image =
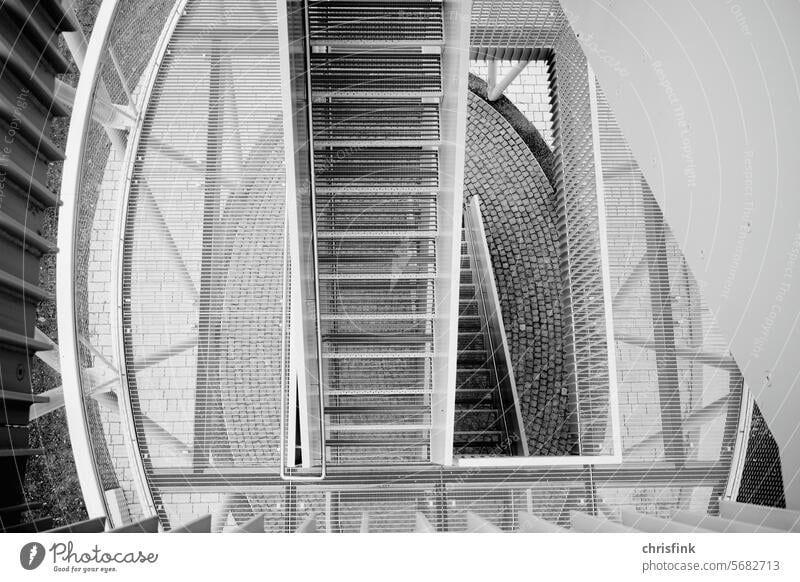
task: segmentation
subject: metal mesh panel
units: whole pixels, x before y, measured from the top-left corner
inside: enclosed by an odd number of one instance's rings
[[[124,261],[125,332],[129,381],[138,403],[135,419],[139,436],[147,443],[152,467],[190,467],[278,466],[283,311],[284,239],[284,157],[280,100],[275,5],[227,2],[200,0],[191,3],[178,23],[157,76],[136,157],[129,198]]]
[[[756,404],[753,411],[753,418],[750,435],[748,434],[747,451],[737,498],[738,502],[779,507],[786,507],[780,458],[779,448]]]
[[[476,488],[456,486],[447,486],[446,503],[448,530],[457,532],[470,531],[466,514],[471,513],[481,517],[504,531],[518,531],[520,512],[525,512],[562,527],[568,527],[570,511],[591,511],[592,497],[584,484],[579,482],[554,483],[544,480],[538,483],[516,484],[512,487],[507,485],[487,486]]]
[[[606,201],[611,288],[613,292],[623,450],[626,459],[643,461],[666,460],[681,464],[688,460],[711,460],[730,465],[742,393],[741,374],[717,328],[700,290],[624,138],[599,85],[597,89],[597,108]]]
[[[475,0],[472,7],[471,36],[471,59],[531,60],[545,57],[556,44],[566,19],[558,0],[531,1],[527,0]]]
[[[551,85],[553,89],[553,109],[556,168],[556,196],[559,219],[557,224],[561,249],[560,259],[563,279],[568,283],[568,290],[562,298],[565,325],[564,336],[569,386],[576,398],[575,413],[581,454],[589,455],[602,453],[609,421],[609,355],[607,347],[605,309],[601,256],[599,204],[595,174],[591,100],[586,59],[571,29],[566,28],[556,44],[556,55],[551,65]]]
[[[392,98],[408,96],[415,97],[435,97],[442,93],[440,55],[406,52],[374,51],[362,53],[311,53],[311,66],[314,73],[311,78],[312,95],[316,99],[326,97],[347,97],[384,96]]]
[[[327,45],[357,44],[366,45],[371,43],[411,45],[440,44],[443,37],[442,6],[440,1],[396,1],[391,3],[384,1],[340,1],[323,0],[309,2],[308,14],[311,31],[310,40],[312,45],[320,44]]]
[[[410,100],[394,100],[375,106],[356,101],[339,104],[325,103],[314,104],[313,111],[314,136],[316,145],[328,145],[329,140],[341,146],[343,142],[348,145],[352,142],[360,144],[376,141],[386,144],[393,142],[404,142],[408,145],[432,143],[438,141],[440,134],[438,108],[436,104]]]

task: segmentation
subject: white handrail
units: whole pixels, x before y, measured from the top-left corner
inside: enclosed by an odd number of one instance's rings
[[[76,94],[66,146],[60,197],[63,204],[59,214],[57,241],[61,252],[57,261],[57,283],[56,292],[60,350],[60,363],[69,433],[78,476],[87,512],[90,518],[107,517],[109,513],[102,486],[95,464],[82,387],[75,303],[75,280],[74,275],[78,209],[85,140],[91,121],[92,98],[96,90],[102,54],[118,7],[118,0],[105,0],[99,9],[87,50],[83,68]]]

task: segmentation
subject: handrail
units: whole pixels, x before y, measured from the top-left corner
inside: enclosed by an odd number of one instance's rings
[[[57,238],[59,248],[64,250],[57,262],[57,317],[60,347],[60,368],[64,389],[65,408],[72,450],[85,505],[90,518],[110,516],[98,470],[95,463],[84,398],[80,365],[78,327],[76,319],[74,266],[78,227],[78,210],[84,152],[84,141],[90,126],[93,97],[97,89],[102,56],[118,6],[118,0],[105,0],[99,9],[87,50],[81,77],[76,92],[65,151],[66,157],[63,168],[61,191],[63,206],[60,211]]]
[[[529,456],[529,450],[517,392],[511,357],[502,317],[498,295],[480,209],[480,198],[476,194],[466,199],[465,220],[465,236],[470,252],[470,262],[475,282],[476,296],[478,300],[479,312],[483,320],[484,335],[488,345],[489,358],[497,385],[503,422],[506,436],[510,439],[515,456]],[[514,440],[512,435],[516,435],[519,440]]]
[[[294,474],[285,464],[285,443],[281,441],[280,474],[281,479],[295,481],[318,481],[326,479],[327,467],[325,442],[324,399],[322,356],[322,338],[320,326],[319,287],[319,272],[317,248],[318,243],[315,195],[312,114],[309,106],[305,111],[308,136],[306,146],[309,152],[309,192],[311,207],[311,254],[313,258],[314,282],[315,338],[318,383],[320,444],[320,475]],[[291,87],[291,69],[288,32],[288,0],[277,0],[279,23],[280,53],[282,76],[288,87]],[[310,59],[311,48],[310,44],[307,2],[302,0],[304,39],[304,65],[306,91],[309,102],[311,98]],[[283,441],[285,430],[284,394],[281,393],[281,440]],[[293,143],[287,128],[286,143]],[[287,163],[286,172],[293,171],[293,165]],[[296,365],[306,365],[304,359]],[[287,122],[284,127],[288,128],[291,122]],[[291,202],[287,194],[287,205]],[[286,231],[289,237],[289,227]]]
[[[737,499],[744,469],[755,401],[752,393],[746,383],[742,380],[740,407],[738,417],[737,432],[732,452],[730,469],[726,487],[722,497],[727,500],[735,501]]]

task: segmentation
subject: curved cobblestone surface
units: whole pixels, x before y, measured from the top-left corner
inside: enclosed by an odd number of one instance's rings
[[[504,116],[470,91],[465,174],[465,196],[479,195],[511,354],[531,455],[561,455],[569,453],[567,418],[567,397],[565,392],[562,340],[562,316],[559,298],[562,286],[557,257],[556,211],[549,182],[531,150]]]

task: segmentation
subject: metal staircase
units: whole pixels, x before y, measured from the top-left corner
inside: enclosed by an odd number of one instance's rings
[[[441,1],[344,1],[326,0],[307,2],[310,57],[311,118],[313,126],[314,195],[325,408],[325,451],[330,464],[420,463],[430,461],[431,404],[435,302],[436,250],[440,128],[442,17]]]
[[[459,300],[458,348],[454,453],[460,456],[471,455],[498,456],[511,454],[510,437],[501,409],[498,387],[491,374],[491,361],[485,340],[486,324],[482,317],[472,273],[472,265],[466,241],[462,230],[460,295]]]

